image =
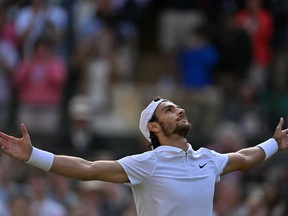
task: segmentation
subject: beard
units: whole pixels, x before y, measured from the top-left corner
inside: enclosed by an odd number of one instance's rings
[[[159,122],[160,125],[162,129],[163,134],[168,137],[171,137],[173,135],[177,135],[181,137],[187,138],[187,136],[191,128],[191,124],[189,122],[187,123],[177,123],[175,128],[173,130],[173,126],[172,123],[167,123]]]
[[[187,138],[188,133],[189,133],[191,128],[191,124],[190,123],[182,124],[178,124],[178,122],[174,131],[174,134],[176,134],[182,137]]]

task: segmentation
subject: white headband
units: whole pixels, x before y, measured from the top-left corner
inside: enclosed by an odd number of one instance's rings
[[[139,126],[140,130],[146,139],[150,142],[151,142],[150,135],[150,133],[147,127],[148,122],[150,121],[155,111],[159,104],[163,102],[163,101],[167,99],[155,99],[143,110],[140,117],[140,121]]]

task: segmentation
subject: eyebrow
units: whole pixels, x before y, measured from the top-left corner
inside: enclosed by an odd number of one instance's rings
[[[168,108],[172,108],[177,107],[175,108],[180,108],[180,106],[175,104],[174,105],[170,104],[171,105],[164,106],[161,111],[163,111]]]

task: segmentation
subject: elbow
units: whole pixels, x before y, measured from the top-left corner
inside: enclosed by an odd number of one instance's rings
[[[82,176],[79,178],[77,178],[78,180],[83,181],[89,181],[93,179],[89,176]]]
[[[93,180],[93,179],[86,177],[88,178],[83,177],[81,178],[77,179],[84,182]]]
[[[94,172],[91,166],[91,163],[89,163],[87,164],[81,168],[81,170],[78,174],[77,179],[82,181],[86,181],[95,180],[95,170]]]
[[[81,181],[88,181],[95,180],[94,176],[92,175],[93,174],[88,172],[90,171],[86,172],[85,170],[85,172],[79,175],[79,177],[75,178]]]

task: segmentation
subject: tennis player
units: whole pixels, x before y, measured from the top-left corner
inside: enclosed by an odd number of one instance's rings
[[[0,132],[0,144],[2,152],[18,160],[24,161],[28,164],[59,175],[80,180],[99,180],[117,183],[125,183],[131,186],[138,216],[189,216],[212,216],[215,183],[220,180],[220,176],[234,171],[251,169],[269,158],[277,152],[288,148],[288,129],[282,130],[284,121],[281,117],[273,137],[253,147],[247,148],[231,153],[223,154],[204,148],[195,151],[186,138],[191,126],[185,115],[185,110],[167,99],[157,98],[150,103],[141,113],[140,122],[140,129],[144,136],[151,144],[152,150],[136,155],[128,156],[115,161],[90,161],[80,158],[62,155],[54,155],[53,153],[41,150],[33,146],[26,128],[21,123],[22,138],[17,138]]]

